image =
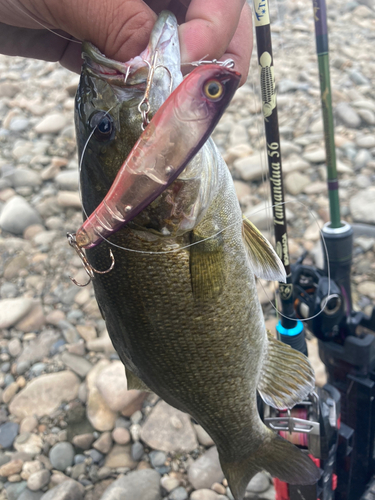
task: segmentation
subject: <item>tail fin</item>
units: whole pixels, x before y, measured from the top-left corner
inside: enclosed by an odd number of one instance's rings
[[[294,445],[275,434],[267,429],[269,434],[268,438],[265,442],[254,454],[243,460],[238,462],[226,462],[220,455],[220,460],[223,471],[235,500],[243,500],[248,483],[254,475],[262,470],[268,471],[272,476],[290,484],[298,484],[300,485],[313,484],[320,478],[322,472],[307,455]]]

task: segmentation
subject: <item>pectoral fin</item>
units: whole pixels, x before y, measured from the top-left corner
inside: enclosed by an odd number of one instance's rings
[[[254,225],[245,217],[243,219],[243,235],[247,250],[248,255],[253,272],[257,277],[272,281],[286,282],[286,275],[284,267],[280,259],[269,242]]]
[[[212,299],[217,297],[222,293],[225,279],[223,261],[223,247],[222,236],[219,234],[213,238],[207,239],[202,235],[193,231],[190,239],[193,244],[190,248],[190,269],[192,289],[194,298],[198,300]]]
[[[145,383],[130,370],[126,367],[125,368],[126,375],[127,381],[127,386],[128,390],[132,390],[134,389],[143,391],[152,392]]]
[[[268,338],[268,349],[265,361],[263,365],[257,389],[265,403],[275,408],[282,409],[291,408],[304,399],[314,390],[315,382],[314,371],[307,357],[286,344],[279,341],[273,337],[271,333],[267,330]]]

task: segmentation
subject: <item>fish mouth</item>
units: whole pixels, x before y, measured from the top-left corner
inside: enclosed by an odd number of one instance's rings
[[[103,54],[90,42],[84,41],[82,48],[82,56],[85,68],[88,72],[107,81],[109,84],[121,87],[140,87],[145,86],[152,65],[154,69],[152,87],[158,87],[158,93],[165,94],[165,98],[177,87],[182,80],[182,75],[180,69],[180,52],[177,21],[174,15],[167,11],[163,11],[159,16],[152,30],[148,45],[142,53],[126,62],[121,62],[108,58]]]

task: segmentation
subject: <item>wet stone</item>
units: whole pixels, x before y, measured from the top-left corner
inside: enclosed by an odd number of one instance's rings
[[[76,481],[70,479],[63,482],[54,488],[50,490],[41,497],[41,500],[83,500],[84,496],[84,489],[81,484]]]
[[[138,441],[134,443],[131,448],[131,455],[133,460],[135,461],[139,461],[142,459],[144,452],[144,448],[142,444]]]
[[[185,488],[183,487],[179,487],[172,491],[172,492],[169,496],[169,500],[187,500],[188,496],[188,494]]]
[[[31,474],[27,481],[27,486],[30,490],[35,491],[37,491],[41,489],[49,483],[50,477],[50,473],[48,470],[44,469]]]

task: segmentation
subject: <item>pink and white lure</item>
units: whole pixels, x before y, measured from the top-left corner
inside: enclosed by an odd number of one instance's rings
[[[88,249],[96,246],[131,220],[162,193],[179,175],[207,140],[233,96],[239,84],[241,74],[218,63],[196,67],[172,93],[156,113],[136,143],[120,169],[111,187],[102,202],[85,221],[75,234],[75,243],[81,249]]]

